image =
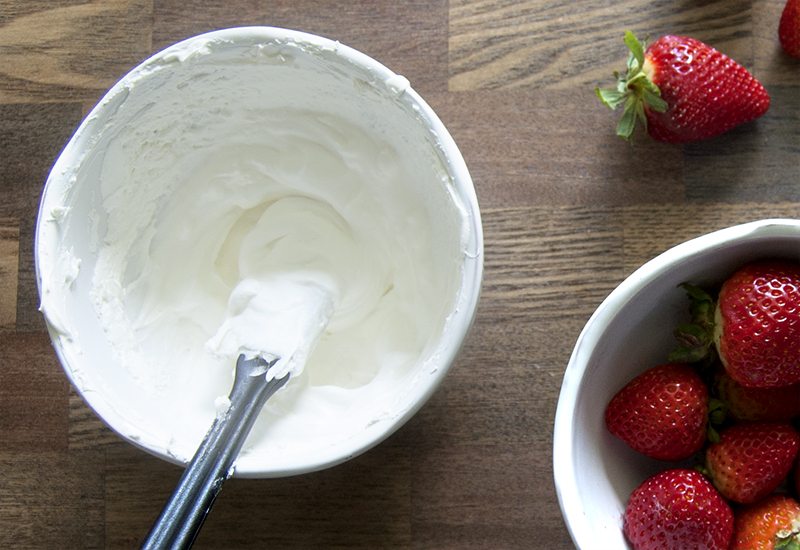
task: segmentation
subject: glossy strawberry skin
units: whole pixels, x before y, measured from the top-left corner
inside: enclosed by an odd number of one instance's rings
[[[798,523],[800,519],[800,504],[793,498],[785,494],[776,494],[767,496],[759,502],[738,508],[734,515],[734,533],[730,550],[773,550],[780,539],[786,538],[798,529]]]
[[[718,352],[727,372],[735,380],[746,387],[774,387],[785,386],[800,382],[800,264],[783,261],[763,261],[744,266],[728,279],[721,288],[717,304],[715,338]]]
[[[687,458],[701,449],[705,441],[708,415],[708,389],[698,374],[686,364],[666,364],[654,367],[637,376],[622,388],[610,401],[605,412],[605,420],[608,430],[638,452],[655,459],[675,461]]]
[[[788,0],[782,13],[779,25],[779,37],[780,43],[784,51],[789,55],[795,57],[800,58],[800,0]]]
[[[704,475],[693,469],[678,468],[663,471],[649,478],[632,492],[623,515],[623,533],[635,550],[718,550],[727,549],[733,532],[733,514],[730,507]]]
[[[710,445],[706,453],[706,468],[715,486],[723,496],[732,501],[744,504],[753,503],[769,494],[786,479],[793,466],[800,447],[800,436],[789,423],[753,422],[733,425],[721,432],[719,442]]]
[[[674,143],[682,143],[706,139],[723,133],[737,126],[760,117],[768,110],[770,103],[769,95],[762,85],[743,67],[727,56],[698,40],[688,37],[668,35],[661,37],[647,48],[645,56],[646,72],[650,72],[652,82],[659,87],[661,97],[669,107],[665,113],[659,113],[647,108],[648,133],[656,140]]]

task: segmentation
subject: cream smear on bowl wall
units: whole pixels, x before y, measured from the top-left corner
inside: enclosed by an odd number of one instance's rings
[[[405,79],[355,50],[319,37],[281,29],[255,27],[218,31],[184,41],[152,57],[121,80],[83,123],[54,166],[43,196],[37,232],[37,271],[43,311],[58,354],[71,381],[93,409],[122,436],[149,451],[179,463],[189,460],[217,412],[224,409],[237,354],[244,350],[291,354],[305,336],[291,324],[298,312],[317,315],[319,301],[327,304],[318,326],[326,326],[314,347],[296,361],[293,379],[267,403],[236,465],[236,476],[272,476],[298,473],[336,464],[371,447],[403,423],[434,391],[456,354],[474,316],[482,273],[482,234],[475,192],[459,152],[441,123]]]

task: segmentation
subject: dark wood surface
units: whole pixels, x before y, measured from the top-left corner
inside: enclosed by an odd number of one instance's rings
[[[361,50],[406,76],[438,113],[461,148],[474,179],[483,215],[485,234],[485,283],[476,323],[463,352],[441,388],[415,418],[380,446],[345,464],[326,471],[279,480],[233,480],[226,485],[198,541],[197,548],[571,548],[557,503],[551,465],[552,425],[562,375],[580,329],[603,298],[636,267],[674,244],[713,229],[766,217],[800,217],[800,63],[781,54],[775,34],[783,0],[428,0],[292,1],[100,0],[0,0],[0,548],[132,548],[138,545],[180,475],[180,470],[129,446],[104,427],[71,390],[51,348],[40,314],[33,268],[33,232],[39,197],[50,166],[85,114],[118,78],[153,52],[190,35],[218,28],[250,24],[281,26],[324,35]],[[651,38],[667,32],[690,35],[710,43],[748,67],[767,86],[774,102],[764,118],[707,142],[677,148],[639,139],[631,146],[613,136],[614,116],[597,102],[591,89],[624,63],[622,32],[628,28]]]

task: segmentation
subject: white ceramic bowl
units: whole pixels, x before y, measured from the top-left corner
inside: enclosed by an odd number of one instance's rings
[[[475,314],[482,279],[483,241],[479,210],[472,182],[459,150],[438,117],[405,80],[371,58],[337,42],[301,32],[265,27],[245,27],[217,31],[188,39],[152,56],[119,81],[85,119],[57,160],[46,183],[38,218],[35,253],[37,277],[45,317],[56,352],[70,381],[92,409],[116,432],[133,444],[166,460],[183,464],[170,450],[175,442],[156,439],[138,413],[136,381],[116,365],[105,334],[90,300],[91,280],[98,245],[104,237],[104,220],[95,214],[102,193],[100,172],[111,139],[119,135],[149,140],[152,136],[142,134],[136,118],[165,105],[161,90],[202,85],[204,78],[227,79],[248,92],[247,99],[228,101],[222,94],[211,94],[199,107],[222,117],[245,100],[274,109],[311,109],[347,117],[348,122],[391,143],[404,157],[431,168],[413,186],[413,192],[425,197],[428,217],[439,230],[433,237],[438,243],[459,243],[452,247],[455,288],[449,309],[442,316],[440,333],[434,334],[416,371],[404,380],[386,403],[387,414],[363,426],[363,430],[342,441],[299,456],[287,451],[288,459],[275,456],[263,462],[242,459],[234,474],[243,477],[274,477],[301,473],[332,466],[367,450],[396,430],[422,406],[445,376],[466,335]],[[134,113],[126,104],[135,95],[149,94],[150,103]],[[171,93],[168,109],[185,109],[179,94]],[[179,121],[191,130],[194,112],[186,110]],[[181,133],[178,139],[193,140],[192,131]],[[445,224],[443,211],[452,212]]]
[[[743,224],[704,235],[674,247],[643,265],[622,282],[602,303],[590,318],[578,339],[564,376],[555,419],[554,438],[554,480],[563,516],[576,547],[585,550],[601,548],[607,550],[629,548],[622,533],[622,516],[630,492],[650,475],[668,467],[670,463],[651,460],[638,454],[607,432],[604,423],[604,411],[609,400],[630,379],[652,366],[666,361],[666,356],[676,346],[672,331],[678,322],[688,319],[688,299],[679,284],[686,281],[701,285],[719,284],[738,267],[752,260],[765,257],[784,257],[800,261],[800,220],[773,219]]]

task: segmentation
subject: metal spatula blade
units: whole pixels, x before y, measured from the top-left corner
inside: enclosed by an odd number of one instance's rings
[[[281,378],[267,379],[266,373],[280,358],[272,358],[268,360],[260,356],[249,358],[242,354],[238,357],[233,385],[229,396],[230,404],[227,410],[216,418],[141,547],[148,550],[163,549],[182,549],[191,547],[225,480],[232,476],[234,463],[257,417],[267,399],[286,383],[290,377],[288,373]]]

